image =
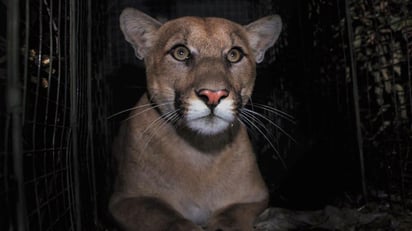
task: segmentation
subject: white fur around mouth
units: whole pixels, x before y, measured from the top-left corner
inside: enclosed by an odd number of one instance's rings
[[[233,122],[235,118],[233,110],[233,100],[227,99],[222,100],[214,109],[212,115],[212,112],[203,101],[197,99],[195,100],[191,100],[189,104],[188,110],[186,115],[186,119],[188,127],[202,134],[207,135],[213,135],[223,131]]]

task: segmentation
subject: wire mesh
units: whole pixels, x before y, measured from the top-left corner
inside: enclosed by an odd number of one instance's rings
[[[5,210],[1,219],[1,229],[10,230],[73,230],[88,229],[97,225],[97,197],[95,177],[95,163],[101,163],[96,154],[106,152],[107,137],[103,140],[91,139],[95,133],[105,129],[106,124],[103,104],[106,99],[104,88],[94,90],[94,86],[102,84],[103,57],[104,33],[100,33],[104,27],[104,2],[98,1],[52,0],[40,0],[36,1],[24,0],[17,3],[20,15],[18,24],[20,36],[9,38],[18,41],[19,46],[17,54],[19,62],[17,66],[21,75],[11,76],[21,85],[17,92],[21,97],[19,114],[22,124],[22,140],[20,144],[22,148],[22,160],[16,159],[16,154],[11,145],[12,141],[10,136],[21,128],[14,126],[10,107],[5,108],[13,98],[7,97],[7,104],[1,104],[1,130],[4,135],[0,144],[0,162],[3,168],[0,178],[1,204]],[[5,79],[5,65],[1,62],[0,86],[2,95],[11,85]],[[23,179],[16,178],[12,162],[22,164]],[[20,208],[15,205],[22,203],[15,195],[24,194],[25,206]],[[22,214],[24,221],[16,220],[16,214]],[[101,144],[98,148],[92,149],[96,142]],[[10,26],[14,23],[9,20],[6,25]],[[21,183],[23,188],[15,187]],[[5,49],[2,42],[2,54]],[[103,138],[100,133],[96,138]],[[12,68],[8,64],[7,69]]]

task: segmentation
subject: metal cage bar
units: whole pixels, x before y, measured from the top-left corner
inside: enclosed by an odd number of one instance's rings
[[[7,69],[8,89],[7,93],[8,113],[11,118],[11,123],[12,153],[14,174],[17,182],[16,218],[17,230],[21,231],[25,230],[27,224],[26,219],[25,198],[24,185],[23,181],[24,175],[23,171],[22,128],[21,119],[22,113],[21,95],[20,70],[19,51],[20,31],[19,24],[20,20],[19,13],[19,0],[15,1],[10,1],[8,7],[7,16],[7,51],[6,49],[7,57]]]

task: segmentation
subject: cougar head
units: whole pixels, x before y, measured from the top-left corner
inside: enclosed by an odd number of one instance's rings
[[[169,21],[163,24],[138,10],[128,8],[121,13],[120,22],[121,28],[127,41],[133,46],[136,56],[140,59],[144,59],[146,67],[148,96],[163,118],[173,122],[177,126],[182,126],[192,131],[205,135],[214,135],[223,132],[235,124],[239,123],[239,110],[248,102],[253,89],[256,73],[256,63],[263,62],[265,51],[275,43],[281,30],[281,18],[276,15],[268,16],[244,26],[225,19],[217,18],[184,17]]]

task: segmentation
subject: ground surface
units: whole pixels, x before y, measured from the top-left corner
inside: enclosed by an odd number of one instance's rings
[[[298,230],[331,230],[354,231],[364,231],[368,230],[381,231],[412,231],[412,212],[404,208],[385,204],[372,203],[357,209],[349,208],[341,208],[330,206],[326,206],[323,210],[309,211],[303,211],[289,210],[281,208],[268,208],[260,217],[256,227],[256,231],[275,231]]]

